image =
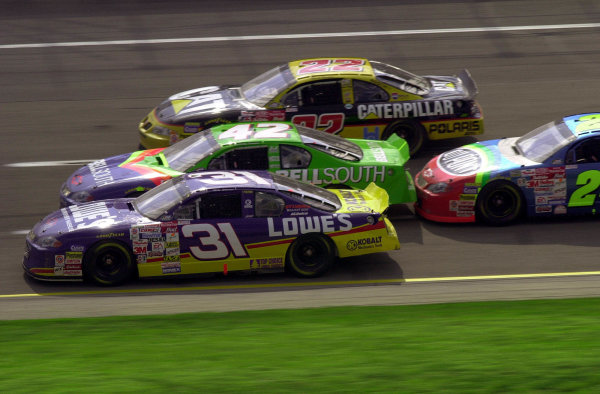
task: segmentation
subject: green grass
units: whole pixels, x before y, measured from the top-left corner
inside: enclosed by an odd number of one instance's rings
[[[162,316],[6,321],[0,322],[0,392],[13,393],[152,392],[419,392],[600,392],[600,299],[576,299],[380,307],[358,307],[192,314]]]

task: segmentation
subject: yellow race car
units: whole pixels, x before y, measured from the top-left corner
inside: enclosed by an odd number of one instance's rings
[[[466,69],[457,76],[419,76],[390,65],[361,58],[316,58],[295,61],[276,67],[239,86],[212,86],[189,90],[171,96],[150,112],[139,124],[141,148],[148,149],[167,146],[216,124],[245,121],[286,121],[351,138],[386,140],[391,134],[397,134],[408,142],[411,155],[417,153],[427,141],[458,137],[483,133],[483,114],[475,99],[477,86]]]

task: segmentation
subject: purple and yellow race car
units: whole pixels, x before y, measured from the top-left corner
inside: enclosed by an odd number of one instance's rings
[[[600,199],[598,195],[600,187],[600,113],[586,113],[566,117],[539,127],[523,136],[479,142],[448,151],[430,160],[415,178],[418,200],[415,206],[416,212],[426,219],[443,222],[472,222],[478,219],[491,225],[502,225],[511,223],[523,216],[534,216],[557,217],[568,215],[597,214],[600,210]]]
[[[482,111],[476,101],[477,86],[466,69],[457,76],[419,76],[394,66],[361,58],[315,58],[293,61],[276,67],[239,86],[213,86],[194,89],[173,95],[153,109],[139,124],[140,145],[144,149],[163,147],[217,124],[244,121],[286,121],[350,138],[387,140],[393,133],[408,141],[411,157],[428,141],[480,134],[484,131]]]
[[[388,206],[388,194],[373,183],[364,190],[329,190],[267,172],[227,171],[206,171],[173,178],[135,199],[118,199],[93,202],[65,207],[47,216],[34,226],[27,237],[23,265],[27,274],[39,279],[87,279],[102,285],[117,285],[135,276],[150,277],[242,271],[277,272],[286,269],[300,277],[313,277],[322,274],[330,268],[337,257],[346,257],[393,250],[400,247],[395,230],[384,213]]]

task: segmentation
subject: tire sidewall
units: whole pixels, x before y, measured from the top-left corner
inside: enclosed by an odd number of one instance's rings
[[[486,186],[479,194],[476,203],[476,214],[478,220],[490,225],[498,226],[502,226],[514,223],[516,221],[521,217],[524,210],[524,198],[519,187],[511,182],[497,181]],[[510,214],[502,217],[493,216],[486,208],[490,199],[492,198],[494,194],[501,191],[510,193],[517,202],[516,207],[512,210]]]
[[[321,234],[309,234],[298,237],[288,249],[286,256],[286,269],[297,276],[307,278],[320,276],[331,268],[335,260],[335,248],[332,242],[325,236]],[[319,252],[318,261],[312,266],[307,265],[302,259],[300,252],[304,246],[315,247]]]
[[[136,266],[132,255],[129,249],[125,244],[115,241],[109,241],[96,244],[86,252],[83,265],[83,273],[84,279],[91,281],[102,286],[114,286],[124,283],[132,277],[136,271]],[[120,269],[112,275],[107,275],[97,270],[97,261],[105,255],[109,253],[122,260]]]

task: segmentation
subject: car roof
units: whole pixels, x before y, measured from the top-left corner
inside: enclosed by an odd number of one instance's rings
[[[358,76],[374,78],[374,72],[370,63],[367,59],[354,57],[323,57],[321,58],[313,58],[290,61],[288,66],[293,76],[299,81],[310,79],[322,79],[339,77]],[[356,61],[360,62],[358,66],[353,66],[344,61]],[[306,70],[312,66],[314,71],[303,73],[302,70]],[[344,65],[348,65],[346,66],[352,70],[344,70]]]
[[[600,113],[588,113],[565,116],[562,120],[573,133],[575,135],[579,137],[583,135],[600,132]]]
[[[291,122],[273,121],[266,121],[262,122],[249,122],[224,124],[217,126],[211,128],[214,139],[222,146],[226,146],[239,144],[241,145],[245,144],[266,142],[289,143],[302,143],[301,137],[295,125]],[[234,136],[222,138],[223,133],[231,129],[241,125],[251,125],[255,128],[262,128],[266,133],[259,138],[256,138],[254,134],[246,138],[236,139]],[[268,133],[269,127],[275,127],[275,125],[286,125],[289,127],[276,133]],[[243,137],[243,133],[239,135]]]
[[[226,171],[202,171],[190,173],[182,175],[183,180],[192,193],[203,191],[209,189],[257,189],[274,190],[273,177],[271,173],[267,171]]]

